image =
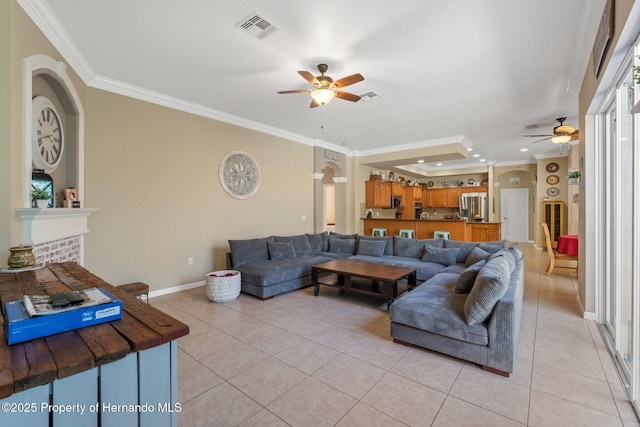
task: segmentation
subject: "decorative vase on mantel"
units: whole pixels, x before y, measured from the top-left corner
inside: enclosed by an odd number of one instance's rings
[[[49,201],[48,199],[36,199],[36,204],[37,208],[43,209],[48,207]]]

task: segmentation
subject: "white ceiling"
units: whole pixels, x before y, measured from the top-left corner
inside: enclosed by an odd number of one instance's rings
[[[578,127],[578,95],[602,7],[603,0],[546,0],[524,1],[502,0],[400,0],[395,2],[375,0],[188,0],[106,0],[17,0],[88,85],[144,99],[307,143],[328,147],[359,156],[420,147],[428,157],[430,145],[459,142],[488,161],[500,164],[532,162],[536,158],[559,155],[560,147],[548,141],[532,144],[537,138],[523,138],[522,134],[550,134],[556,117],[568,116],[567,124]],[[354,103],[336,99],[324,107],[309,109],[309,94],[278,95],[276,91],[311,87],[296,71],[307,70],[318,76],[316,65],[321,62],[329,64],[328,74],[335,79],[360,72],[366,79],[344,90],[360,95],[375,90],[381,98]],[[263,39],[253,38],[235,26],[254,11],[278,29]],[[479,165],[479,157],[445,162],[443,167]],[[529,124],[539,124],[538,130],[524,130]],[[439,169],[427,158],[426,169]]]

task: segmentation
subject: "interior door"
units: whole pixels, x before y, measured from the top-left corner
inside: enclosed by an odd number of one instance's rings
[[[509,241],[522,242],[529,240],[529,202],[528,189],[524,188],[522,189],[507,189],[501,190],[501,205],[502,227],[502,238]]]

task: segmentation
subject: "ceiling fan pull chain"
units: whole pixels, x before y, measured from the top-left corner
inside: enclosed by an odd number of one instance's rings
[[[321,125],[320,130],[321,128],[321,132],[324,136],[325,133],[324,130],[324,104],[322,104],[321,106],[320,104],[321,110]]]

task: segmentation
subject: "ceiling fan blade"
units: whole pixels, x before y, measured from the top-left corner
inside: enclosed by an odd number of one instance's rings
[[[571,134],[571,141],[578,140],[579,138],[579,130],[577,130]]]
[[[284,94],[301,93],[308,93],[312,91],[310,90],[287,90],[285,91],[279,91],[276,93],[280,94]]]
[[[546,138],[542,139],[532,142],[532,144],[534,144],[542,141],[551,140],[549,139],[553,138],[553,136],[549,136]]]
[[[320,83],[315,76],[313,76],[310,72],[306,71],[302,70],[304,71],[298,71],[299,74],[306,80],[311,84],[315,86],[319,86],[321,84]]]
[[[346,92],[336,91],[335,94],[336,97],[345,100],[353,102],[358,102],[361,98],[360,96],[356,95]]]
[[[336,87],[340,88],[348,86],[364,80],[364,78],[361,74],[357,73],[359,74],[354,74],[340,79],[336,81],[333,83]]]
[[[319,104],[319,103],[314,100],[316,99],[312,99],[310,104],[310,108],[315,108],[320,106],[322,104]]]

